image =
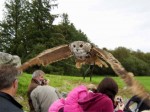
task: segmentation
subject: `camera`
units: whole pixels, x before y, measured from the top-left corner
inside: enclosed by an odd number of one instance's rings
[[[47,84],[47,80],[45,79],[42,80],[42,85],[46,85]]]
[[[118,97],[116,100],[117,103],[122,103],[123,101],[121,100],[123,99]]]

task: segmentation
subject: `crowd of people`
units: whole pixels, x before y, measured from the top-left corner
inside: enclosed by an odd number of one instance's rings
[[[125,105],[123,100],[121,96],[117,96],[118,92],[118,85],[113,78],[109,77],[105,77],[98,85],[98,86],[92,84],[86,85],[80,85],[74,88],[68,93],[66,97],[62,97],[62,96],[57,89],[49,85],[49,81],[44,78],[45,73],[41,70],[37,70],[33,72],[31,81],[28,87],[27,96],[30,109],[30,112],[132,112],[132,111],[129,106],[131,105],[131,101],[134,102],[136,98],[136,100],[139,104],[136,109],[136,112],[141,112],[144,110],[150,110],[150,106],[145,104],[147,104],[148,100],[146,99],[141,99],[137,96],[135,96]],[[22,105],[21,105],[16,101],[14,97],[16,94],[18,87],[18,77],[21,72],[17,70],[17,68],[11,65],[1,65],[0,68],[0,112],[23,112],[23,110]]]

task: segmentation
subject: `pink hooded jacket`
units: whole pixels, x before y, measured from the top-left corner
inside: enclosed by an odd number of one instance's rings
[[[107,95],[99,93],[95,93],[89,92],[87,96],[82,99],[79,99],[78,102],[81,107],[83,110],[83,112],[114,112],[114,109],[113,104],[111,100]],[[120,110],[117,110],[119,111],[115,111],[118,112],[124,112]]]
[[[78,101],[78,100],[83,98],[87,96],[88,92],[87,88],[85,86],[81,85],[82,86],[79,86],[75,88],[68,94],[66,99],[62,99],[58,100],[52,104],[50,108],[49,107],[49,112],[58,112],[60,108],[64,106],[64,112],[83,112],[81,107],[79,106]]]
[[[52,104],[49,108],[48,112],[59,112],[60,109],[64,107],[65,103],[65,99],[64,98],[60,98],[62,99],[59,99]]]

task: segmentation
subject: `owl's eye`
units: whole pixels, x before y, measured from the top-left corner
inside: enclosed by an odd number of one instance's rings
[[[73,47],[76,47],[74,44]]]
[[[81,47],[83,47],[82,43],[80,46]]]

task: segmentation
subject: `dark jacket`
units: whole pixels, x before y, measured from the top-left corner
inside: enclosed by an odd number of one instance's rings
[[[81,99],[80,98],[78,102],[79,104],[83,110],[83,112],[113,112],[114,110],[113,103],[112,101],[107,95],[99,93],[95,93],[89,92],[89,93],[85,98]],[[124,112],[120,110],[119,110],[116,112]]]
[[[30,108],[30,112],[35,112],[35,110],[33,106],[32,101],[30,97],[31,92],[38,86],[41,85],[47,85],[44,83],[40,84],[37,80],[33,79],[32,79],[30,84],[28,88],[27,94],[29,106]]]
[[[23,112],[22,107],[22,105],[21,105],[11,96],[10,95],[3,92],[0,92],[0,112]]]
[[[29,107],[30,107],[30,112],[35,112],[32,102],[31,98],[30,97],[31,92],[39,85],[41,84],[37,81],[38,80],[32,79],[30,84],[28,88],[27,94]]]

